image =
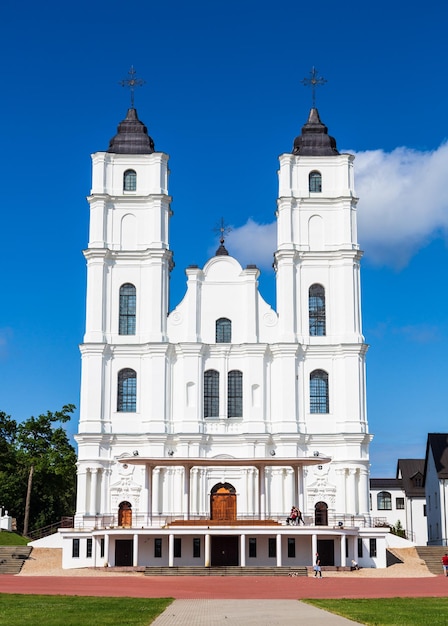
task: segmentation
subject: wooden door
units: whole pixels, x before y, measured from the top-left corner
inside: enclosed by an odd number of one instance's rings
[[[228,521],[236,520],[237,507],[236,504],[236,493],[234,488],[230,484],[215,485],[211,493],[211,520]]]
[[[235,566],[239,565],[239,536],[211,536],[211,567]]]
[[[130,503],[125,501],[120,503],[119,507],[118,522],[118,526],[127,527],[132,527],[132,507]]]
[[[115,566],[133,566],[133,539],[119,540],[117,539],[115,542]]]
[[[315,505],[315,525],[319,525],[326,526],[328,525],[328,506],[326,503],[321,501]]]

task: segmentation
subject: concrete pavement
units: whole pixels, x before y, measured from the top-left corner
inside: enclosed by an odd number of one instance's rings
[[[152,626],[277,626],[323,626],[344,626],[353,625],[358,623],[313,607],[305,603],[294,600],[250,600],[185,599],[174,601],[152,624]]]

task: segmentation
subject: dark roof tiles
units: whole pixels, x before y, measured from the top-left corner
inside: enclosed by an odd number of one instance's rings
[[[127,112],[126,118],[118,125],[118,132],[110,141],[107,152],[119,154],[150,154],[154,153],[155,149],[154,143],[152,139],[148,134],[147,128],[138,118],[136,109],[130,108]]]
[[[328,135],[328,128],[321,122],[317,108],[311,108],[307,123],[302,128],[302,133],[295,138],[293,148],[292,154],[300,156],[335,156],[339,155],[336,146],[336,140],[332,137]]]

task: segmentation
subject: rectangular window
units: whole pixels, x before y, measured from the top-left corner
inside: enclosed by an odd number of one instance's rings
[[[427,507],[425,503],[423,506],[423,516],[426,517],[427,515]]]
[[[397,496],[396,501],[396,509],[404,509],[405,507],[405,505],[404,498],[399,497],[399,499]]]
[[[296,554],[296,551],[295,538],[288,538],[287,551],[288,549],[288,558],[295,558]]]
[[[102,538],[100,540],[100,558],[103,558],[105,555],[105,540],[106,539]]]
[[[269,558],[276,558],[277,554],[277,550],[276,539],[274,538],[269,538],[268,541],[268,552]]]
[[[174,538],[174,557],[177,558],[181,558],[181,538]]]
[[[73,539],[72,546],[72,557],[75,558],[79,558],[80,550],[80,540],[78,539]]]
[[[155,538],[154,541],[154,557],[157,558],[161,558],[162,556],[162,539],[160,538]]]
[[[376,538],[370,538],[369,541],[369,556],[372,557],[376,557],[377,555],[377,543]]]
[[[86,542],[86,558],[91,558],[92,556],[92,551],[93,543],[92,538],[88,538]]]
[[[193,558],[200,558],[201,539],[199,538],[193,538]]]
[[[249,557],[252,558],[256,558],[257,554],[257,542],[256,538],[249,538]]]
[[[363,556],[363,542],[361,538],[358,538],[358,558],[362,558]]]

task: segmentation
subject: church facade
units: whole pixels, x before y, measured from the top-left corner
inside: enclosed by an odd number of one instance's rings
[[[228,253],[223,237],[216,253],[203,267],[188,266],[186,297],[169,311],[169,276],[174,263],[170,246],[170,209],[168,155],[158,151],[134,108],[130,108],[106,151],[93,154],[89,244],[84,253],[87,263],[86,332],[81,346],[82,368],[78,453],[77,507],[73,528],[61,530],[64,567],[115,566],[295,566],[311,564],[318,551],[323,565],[346,566],[354,559],[365,567],[385,567],[385,530],[375,527],[369,511],[369,433],[366,412],[365,361],[367,348],[362,334],[360,292],[360,252],[357,236],[353,156],[340,153],[314,107],[291,152],[280,156],[277,210],[276,291],[276,310],[263,301],[258,289],[259,269],[254,265],[243,266]],[[302,511],[303,523],[298,525],[285,521],[293,504]]]

